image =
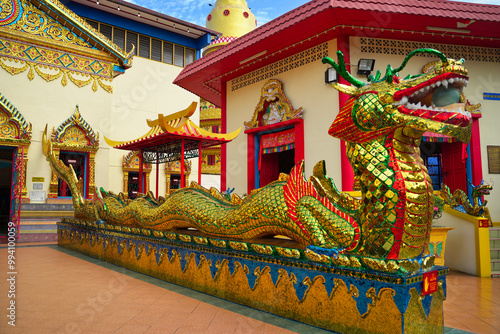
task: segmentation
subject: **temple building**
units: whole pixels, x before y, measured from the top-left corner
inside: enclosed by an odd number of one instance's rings
[[[7,221],[21,221],[20,241],[42,240],[55,229],[54,223],[62,216],[71,214],[71,193],[66,184],[53,173],[41,153],[41,137],[46,124],[54,144],[54,151],[63,162],[72,165],[78,177],[83,178],[85,198],[93,198],[96,187],[133,194],[137,192],[137,154],[112,149],[102,140],[103,136],[123,140],[140,136],[147,130],[146,119],[155,119],[159,113],[167,114],[183,109],[194,101],[199,102],[198,96],[171,83],[185,66],[200,58],[204,47],[219,33],[124,1],[43,1],[11,0],[2,5],[0,16],[0,106],[0,138],[1,172],[0,197],[1,219],[0,234],[6,234]],[[155,173],[156,166],[144,165],[146,192],[150,184],[156,184],[156,174],[160,179],[160,195],[165,196],[167,179],[171,179],[172,170],[160,165],[161,173]],[[199,163],[193,162],[192,172],[197,173]],[[190,118],[197,123],[199,118],[198,111]]]
[[[232,1],[228,0],[217,0],[213,8],[206,18],[206,27],[222,33],[223,34],[213,38],[210,44],[203,51],[203,56],[205,56],[255,29],[257,25],[257,21],[247,4],[245,0]],[[221,158],[220,147],[213,147],[203,151],[201,164],[203,185],[207,187],[212,186],[220,190]],[[200,126],[208,131],[219,133],[221,129],[221,108],[207,100],[201,99],[200,108]]]
[[[221,107],[222,118],[221,132],[245,125],[247,135],[238,137],[221,150],[222,189],[235,187],[237,193],[245,193],[266,184],[301,159],[306,160],[306,175],[311,175],[314,163],[325,159],[328,173],[343,190],[353,190],[354,181],[350,165],[346,161],[343,146],[339,140],[328,135],[328,129],[346,99],[346,94],[340,94],[325,83],[324,74],[328,67],[320,61],[327,56],[337,60],[336,51],[342,51],[348,68],[356,79],[367,82],[368,74],[377,70],[384,72],[388,63],[397,68],[412,49],[433,48],[441,51],[449,58],[466,60],[466,66],[472,74],[465,93],[470,102],[473,121],[472,139],[468,149],[451,138],[425,135],[422,148],[428,165],[436,175],[433,179],[437,186],[444,182],[452,189],[467,188],[467,179],[477,186],[482,180],[500,182],[497,174],[491,173],[497,152],[489,146],[497,146],[495,100],[489,96],[497,96],[493,75],[499,64],[500,31],[496,28],[500,19],[499,6],[450,2],[421,1],[409,11],[406,4],[381,0],[373,1],[369,10],[355,1],[337,1],[315,0],[297,8],[221,47],[185,68],[174,83]],[[424,73],[436,59],[428,56],[415,56],[400,75]],[[493,192],[488,199],[493,202],[500,201],[500,192]],[[492,216],[500,218],[500,208],[492,208]],[[367,70],[363,67],[367,61],[376,64]],[[439,165],[435,165],[433,157],[439,157]]]
[[[305,177],[312,175],[314,166],[318,161],[325,160],[327,174],[342,191],[356,190],[356,180],[346,154],[345,142],[328,135],[329,128],[350,96],[332,88],[324,74],[330,66],[322,63],[322,59],[328,56],[337,61],[337,50],[344,54],[346,68],[355,79],[368,84],[368,76],[380,71],[384,74],[388,65],[397,69],[412,50],[427,48],[439,50],[448,58],[465,61],[470,77],[464,93],[470,103],[465,108],[472,118],[472,132],[470,144],[466,145],[450,137],[425,133],[420,146],[422,157],[431,177],[433,189],[439,189],[444,182],[451,190],[462,189],[468,194],[471,204],[473,189],[483,181],[491,185],[500,184],[500,146],[498,128],[500,117],[496,111],[500,93],[495,75],[500,72],[500,6],[443,1],[420,1],[414,4],[381,0],[362,2],[351,0],[341,1],[313,0],[259,27],[185,67],[173,82],[221,108],[221,133],[245,125],[245,133],[221,148],[221,190],[235,188],[235,193],[241,194],[248,193],[278,178],[280,172],[289,172],[291,167],[300,160],[305,159]],[[471,224],[469,232],[462,235],[475,235],[478,252],[471,253],[472,264],[466,272],[488,276],[490,261],[488,230]],[[412,57],[400,75],[402,77],[427,73],[439,58],[423,54]],[[500,192],[495,190],[483,198],[488,201],[493,224],[500,222],[500,206],[490,204],[500,202]],[[339,83],[349,83],[337,73]],[[480,260],[480,253],[485,254],[487,260]],[[485,271],[476,268],[483,262]]]
[[[157,6],[160,2],[131,0],[1,0],[0,9],[0,252],[7,265],[8,298],[1,298],[7,319],[0,323],[0,333],[14,332],[11,327],[31,333],[166,333],[332,333],[456,333],[498,333],[500,311],[500,189],[500,113],[500,6],[444,0],[303,0],[302,5],[259,27],[245,0],[216,0],[204,28],[134,4]],[[437,208],[435,199],[442,183],[487,201],[493,223],[483,216],[464,213],[448,205]],[[433,109],[469,101],[460,112],[426,109],[431,90]],[[182,188],[192,180],[221,189]],[[399,100],[394,98],[394,86],[403,83]],[[207,2],[183,1],[197,9]],[[96,187],[103,187],[103,198],[96,198]],[[456,140],[468,137],[472,132],[469,145]],[[71,205],[72,191],[79,195]]]

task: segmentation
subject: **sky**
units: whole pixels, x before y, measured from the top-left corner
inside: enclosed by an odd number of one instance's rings
[[[207,16],[213,7],[210,7],[209,4],[215,5],[216,0],[134,0],[125,0],[138,5],[182,20],[202,26],[205,26]],[[311,0],[246,0],[253,14],[257,17],[258,26],[262,25],[280,16],[285,13],[310,1]],[[469,0],[465,2],[491,4],[500,5],[500,0]]]

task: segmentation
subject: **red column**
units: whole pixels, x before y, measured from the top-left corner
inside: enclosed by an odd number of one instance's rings
[[[185,144],[184,139],[181,139],[181,183],[180,187],[181,189],[184,188],[185,179],[184,172],[184,168],[185,158],[184,154]]]
[[[251,133],[247,134],[247,193],[250,193],[255,187],[255,135]]]
[[[296,165],[299,161],[304,160],[305,156],[304,139],[304,127],[303,120],[300,120],[299,122],[295,124],[294,128],[295,134],[295,163]]]
[[[157,200],[159,196],[159,159],[158,152],[156,152],[156,196]]]
[[[347,157],[346,150],[346,145],[345,141],[341,141],[341,159],[342,181],[342,191],[352,191],[354,182],[354,175],[353,170],[351,166]],[[347,70],[350,72],[350,59],[349,36],[341,35],[337,39],[337,44],[338,50],[343,52]],[[340,111],[349,98],[349,95],[344,93],[339,92],[339,111]],[[346,80],[339,76],[339,83],[350,85]]]
[[[479,123],[479,119],[483,116],[480,114],[473,114],[471,139],[470,142],[471,164],[472,176],[472,182],[475,187],[480,184],[483,179],[482,168],[481,151],[480,134]]]
[[[203,142],[199,141],[199,151],[198,168],[198,184],[201,185],[201,178],[202,160],[202,143]]]
[[[139,193],[143,193],[143,158],[143,154],[142,150],[139,150]]]
[[[226,90],[226,82],[222,82],[221,97],[221,133],[227,133],[227,104],[226,97],[227,99]],[[227,188],[227,151],[226,144],[222,144],[221,147],[221,187],[220,191],[225,191]]]

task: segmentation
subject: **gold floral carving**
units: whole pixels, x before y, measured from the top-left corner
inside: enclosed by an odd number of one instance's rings
[[[0,25],[5,25],[10,24],[18,18],[20,11],[19,1],[6,0],[0,0]]]
[[[87,34],[93,35],[111,49],[117,49],[117,53],[126,62],[125,67],[131,67],[131,61],[125,53],[114,44],[92,28],[75,14],[67,10],[59,1],[47,3],[47,7],[53,6],[59,11],[63,11],[65,17],[59,23],[35,5],[26,0],[18,1],[13,0],[9,1],[1,0],[0,5],[0,66],[12,75],[19,74],[28,70],[28,78],[32,81],[37,74],[48,82],[61,78],[61,84],[66,87],[68,80],[80,88],[90,84],[94,92],[100,87],[107,92],[112,93],[112,86],[107,83],[113,79],[114,71],[114,65],[117,61],[114,52],[113,54],[93,48],[93,46],[79,36],[78,32],[83,31]],[[18,10],[22,7],[21,14],[17,15],[12,10]],[[70,16],[72,24],[65,21]],[[11,21],[10,17],[19,18]],[[63,26],[63,22],[69,27]]]
[[[292,119],[302,118],[303,114],[303,108],[294,109],[290,101],[283,91],[283,87],[281,81],[275,79],[271,79],[266,82],[261,89],[261,94],[259,102],[256,107],[252,119],[248,122],[244,122],[245,128],[246,130],[258,127],[286,121]]]
[[[69,78],[70,81],[80,88],[92,83],[92,89],[95,93],[99,86],[107,92],[112,93],[114,88],[110,85],[105,84],[105,82],[110,82],[113,80],[97,75],[78,72],[73,72],[69,70],[46,65],[42,64],[34,63],[28,61],[15,59],[13,60],[4,56],[0,58],[0,66],[12,75],[17,75],[29,69],[28,73],[28,77],[31,82],[35,77],[35,73],[46,81],[49,82],[62,77],[61,82],[62,86],[66,86]],[[48,73],[43,71],[42,69],[49,69],[56,73]],[[77,75],[89,78],[84,80],[78,79]],[[21,66],[15,66],[15,64],[23,65]]]
[[[28,33],[37,36],[53,39],[53,40],[75,44],[82,46],[91,48],[92,46],[74,33],[49,16],[30,2],[25,0],[21,0],[22,10],[22,14],[17,22],[16,22],[9,28]],[[3,11],[3,4],[7,1],[2,1],[2,13]],[[8,1],[12,4],[14,1]]]

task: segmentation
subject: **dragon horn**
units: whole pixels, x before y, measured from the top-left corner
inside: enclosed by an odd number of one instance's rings
[[[367,84],[360,81],[355,78],[347,71],[343,54],[341,51],[337,51],[337,54],[339,62],[338,64],[333,60],[329,57],[325,57],[321,60],[324,64],[328,63],[329,64],[347,81],[358,88],[363,86]]]
[[[421,53],[429,53],[436,56],[440,58],[440,59],[443,63],[447,62],[447,59],[445,55],[441,52],[435,49],[427,48],[421,48],[413,51],[409,53],[407,57],[404,60],[402,64],[399,68],[392,70],[393,73],[397,73],[401,71],[406,65],[411,58],[415,55]]]

